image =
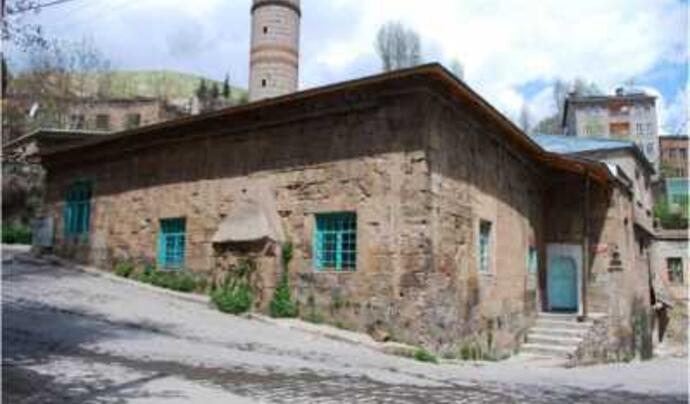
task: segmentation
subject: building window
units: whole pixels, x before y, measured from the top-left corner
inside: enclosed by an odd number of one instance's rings
[[[262,87],[266,87],[267,85],[267,81],[266,79],[262,79],[261,84]]]
[[[127,128],[129,129],[139,127],[141,122],[141,115],[137,113],[132,113],[134,114],[128,114],[127,117]]]
[[[90,225],[90,212],[91,184],[88,182],[77,182],[70,186],[67,191],[64,215],[65,235],[68,237],[75,237],[88,234]]]
[[[533,274],[537,273],[538,269],[538,252],[536,247],[532,246],[530,246],[528,252],[527,263],[528,273]]]
[[[106,114],[98,114],[96,117],[96,129],[101,130],[109,130],[110,128],[110,116]]]
[[[314,241],[314,266],[317,271],[325,271],[350,272],[356,270],[357,220],[356,213],[352,212],[343,212],[339,213],[317,214],[315,218],[316,222]]]
[[[158,240],[158,267],[162,269],[181,269],[184,265],[185,257],[186,222],[185,218],[173,218],[169,219],[160,219],[160,228]]]
[[[481,220],[479,226],[479,251],[478,255],[479,265],[479,271],[487,274],[490,270],[491,256],[491,246],[492,242],[491,237],[492,225],[491,221]]]
[[[667,265],[668,276],[669,282],[676,284],[684,284],[684,279],[682,258],[678,257],[670,257],[666,259]]]
[[[609,124],[609,132],[613,138],[617,138],[619,139],[628,137],[630,133],[630,124],[627,122],[615,122]]]
[[[72,129],[84,129],[85,125],[85,118],[83,114],[75,114],[70,116],[70,125]]]
[[[263,32],[264,34],[268,34],[268,26],[264,26],[263,28]]]

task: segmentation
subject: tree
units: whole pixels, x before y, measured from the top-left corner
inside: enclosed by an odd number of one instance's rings
[[[41,26],[33,23],[26,23],[26,17],[32,13],[36,13],[40,12],[42,2],[38,0],[14,0],[7,2],[3,0],[1,5],[2,23],[2,30],[1,37],[3,43],[11,43],[23,50],[39,47],[45,48],[50,45],[44,35]]]
[[[0,92],[3,100],[6,97],[7,87],[10,77],[10,73],[5,59],[4,54],[0,55],[1,61],[1,88]]]
[[[227,100],[229,100],[231,95],[231,90],[230,83],[229,74],[226,74],[223,84],[222,91],[222,96]]]
[[[67,125],[67,111],[76,104],[85,102],[97,95],[108,97],[110,91],[106,75],[111,72],[110,63],[89,39],[78,41],[51,41],[48,47],[34,47],[26,51],[25,68],[9,81],[10,91],[8,95],[13,104],[24,110],[22,117],[17,116],[18,120],[3,122],[3,128],[21,134],[24,130],[20,127],[27,123],[26,111],[34,105],[38,106],[37,113],[28,118],[32,126],[44,126],[63,127]]]
[[[537,123],[533,130],[534,133],[541,134],[552,134],[554,135],[561,134],[562,131],[561,126],[561,120],[555,115],[551,116],[543,119]]]
[[[569,87],[567,83],[560,79],[556,79],[553,85],[553,98],[554,106],[556,110],[556,119],[560,121],[563,117],[564,112],[565,102],[568,96],[569,89],[567,88]]]
[[[196,95],[200,102],[201,102],[205,101],[208,97],[208,90],[206,82],[204,79],[201,79],[198,87],[196,91]]]
[[[93,39],[85,37],[77,42],[68,42],[61,44],[65,50],[65,55],[68,64],[67,69],[69,73],[74,81],[72,89],[77,92],[77,96],[83,98],[91,97],[94,93],[104,98],[108,97],[110,91],[107,73],[111,72],[111,63],[96,46]]]
[[[390,71],[414,66],[421,63],[421,41],[418,33],[411,29],[407,28],[398,22],[389,22],[379,28],[375,45],[378,54],[382,62],[383,71]]]
[[[530,133],[532,126],[532,119],[530,111],[527,103],[523,103],[520,114],[519,120],[519,124],[522,130],[526,133]]]
[[[210,97],[213,101],[217,100],[220,94],[220,92],[219,87],[217,82],[214,82],[211,88],[210,93]]]
[[[572,85],[573,91],[576,95],[581,96],[587,96],[598,95],[603,94],[603,92],[596,83],[580,78],[576,78]]]
[[[450,64],[449,67],[450,71],[460,80],[464,80],[464,67],[460,61],[456,59],[453,59]]]
[[[562,134],[562,122],[565,112],[565,103],[571,91],[578,96],[587,96],[603,94],[600,88],[593,82],[589,82],[581,78],[577,78],[569,83],[560,79],[556,79],[553,84],[553,105],[556,113],[543,119],[533,128],[535,132],[543,134]]]

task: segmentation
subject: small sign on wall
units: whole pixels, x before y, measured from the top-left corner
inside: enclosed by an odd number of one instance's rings
[[[621,255],[616,244],[611,245],[610,253],[609,272],[619,271],[623,271],[623,264],[622,260]]]

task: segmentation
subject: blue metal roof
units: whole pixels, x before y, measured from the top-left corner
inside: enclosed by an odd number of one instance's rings
[[[631,141],[594,138],[586,138],[571,136],[538,134],[534,134],[529,136],[540,146],[547,151],[562,154],[567,154],[591,151],[600,150],[618,149],[623,148],[636,148],[635,143]]]

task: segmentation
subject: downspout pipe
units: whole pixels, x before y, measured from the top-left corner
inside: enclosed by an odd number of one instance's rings
[[[582,300],[582,308],[580,318],[581,321],[586,320],[588,316],[588,310],[587,289],[589,277],[590,257],[589,258],[590,246],[590,240],[589,236],[590,230],[590,187],[591,183],[590,179],[589,172],[585,170],[583,209],[583,241],[582,245],[583,251],[583,260],[581,292]]]

